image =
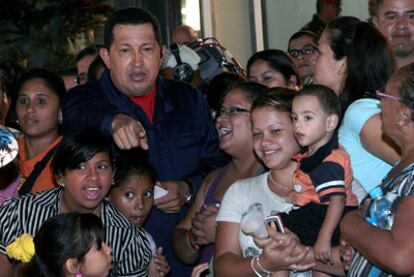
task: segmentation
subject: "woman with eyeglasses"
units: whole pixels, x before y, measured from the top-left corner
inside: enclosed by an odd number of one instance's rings
[[[412,276],[414,272],[414,264],[412,260],[414,253],[414,242],[411,237],[414,232],[414,184],[413,180],[414,174],[414,65],[411,64],[401,68],[393,74],[382,92],[378,92],[381,102],[382,130],[401,148],[401,160],[393,165],[381,184],[382,189],[388,200],[392,202],[392,212],[389,216],[393,217],[393,223],[390,230],[382,229],[374,226],[367,222],[365,204],[361,209],[348,213],[341,222],[341,232],[343,237],[356,252],[353,256],[350,250],[342,257],[348,262],[352,259],[347,276]]]
[[[228,92],[224,97],[219,115],[216,122],[217,130],[219,134],[220,144],[220,148],[230,156],[231,160],[227,165],[212,172],[205,179],[197,194],[194,202],[185,217],[177,226],[172,237],[172,243],[176,254],[183,263],[189,264],[209,262],[212,256],[216,230],[215,220],[223,195],[232,183],[239,179],[255,176],[263,172],[263,168],[256,158],[253,152],[250,118],[250,111],[252,104],[256,98],[266,92],[266,87],[255,83],[245,83],[237,86]]]
[[[253,54],[249,59],[247,63],[247,72],[249,81],[259,83],[269,88],[280,87],[285,87],[293,89],[299,89],[301,85],[300,78],[294,62],[290,56],[282,50],[272,49],[267,49]]]
[[[339,132],[339,141],[350,155],[352,168],[354,176],[367,191],[380,183],[386,172],[388,172],[394,162],[399,159],[399,155],[391,141],[385,137],[381,129],[382,122],[380,116],[379,101],[375,95],[375,91],[384,87],[386,82],[396,67],[392,51],[383,35],[373,26],[354,17],[341,17],[330,22],[322,34],[319,43],[319,56],[316,63],[314,82],[331,87],[340,97],[342,108],[345,112]]]
[[[19,164],[21,177],[19,193],[24,194],[28,192],[38,192],[57,187],[55,179],[50,168],[50,164],[55,151],[62,138],[60,134],[59,127],[62,119],[61,110],[61,104],[63,97],[66,92],[64,83],[60,76],[44,69],[39,68],[35,68],[26,72],[21,79],[18,88],[18,93],[16,103],[16,111],[22,135],[18,138],[19,150]]]
[[[319,55],[318,46],[318,42],[319,36],[313,32],[307,31],[302,30],[293,34],[289,40],[288,47],[288,53],[292,58],[295,64],[302,83],[305,85],[311,83],[314,75],[316,61]]]

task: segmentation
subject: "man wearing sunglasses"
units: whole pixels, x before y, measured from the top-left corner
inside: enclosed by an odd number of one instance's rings
[[[318,39],[319,39],[318,35],[309,31],[299,31],[292,35],[289,41],[288,52],[292,58],[298,71],[300,77],[303,85],[311,83],[314,74],[316,61],[319,55],[319,51],[317,47]]]

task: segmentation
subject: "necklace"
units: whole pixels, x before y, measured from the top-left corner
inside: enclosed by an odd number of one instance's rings
[[[280,189],[285,190],[283,191],[288,191],[288,192],[292,191],[292,188],[288,188],[284,186],[281,185],[272,178],[271,173],[268,174],[269,179],[271,182],[272,183],[277,187]]]

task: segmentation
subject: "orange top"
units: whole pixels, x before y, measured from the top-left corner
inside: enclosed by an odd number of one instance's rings
[[[21,176],[19,189],[23,183],[33,170],[37,162],[42,160],[47,153],[62,140],[62,136],[60,136],[51,144],[43,151],[36,156],[27,161],[26,155],[26,151],[24,141],[24,135],[18,139],[19,149],[19,163]],[[37,178],[32,188],[31,192],[38,192],[53,188],[57,186],[55,179],[52,173],[50,164],[52,159],[50,159],[46,167],[45,167]]]
[[[329,205],[329,200],[332,195],[342,195],[346,197],[346,206],[358,206],[357,197],[352,192],[352,171],[350,163],[350,158],[345,150],[337,141],[336,136],[330,142],[319,149],[310,157],[307,152],[298,153],[295,157],[298,161],[298,166],[295,175],[295,192],[293,197],[293,201],[296,205],[303,206],[311,202],[325,205]]]

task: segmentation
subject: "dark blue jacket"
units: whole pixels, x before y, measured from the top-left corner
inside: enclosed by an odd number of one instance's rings
[[[65,97],[63,105],[63,123],[64,131],[75,129],[92,127],[100,129],[106,136],[112,137],[111,123],[115,115],[121,113],[126,114],[138,120],[146,130],[149,146],[149,160],[156,172],[160,181],[170,181],[188,179],[198,188],[206,175],[214,169],[225,164],[227,160],[218,147],[218,138],[208,105],[204,97],[199,91],[184,83],[166,79],[158,78],[153,123],[151,124],[142,109],[116,88],[110,77],[109,71],[106,71],[99,82],[91,82],[86,85],[73,88]],[[185,213],[187,209],[183,209],[179,214],[166,214],[154,208],[146,223],[145,227],[153,236],[157,244],[162,246],[172,267],[172,276],[186,276],[189,271],[183,269],[173,257],[170,241],[171,234],[175,226]]]

